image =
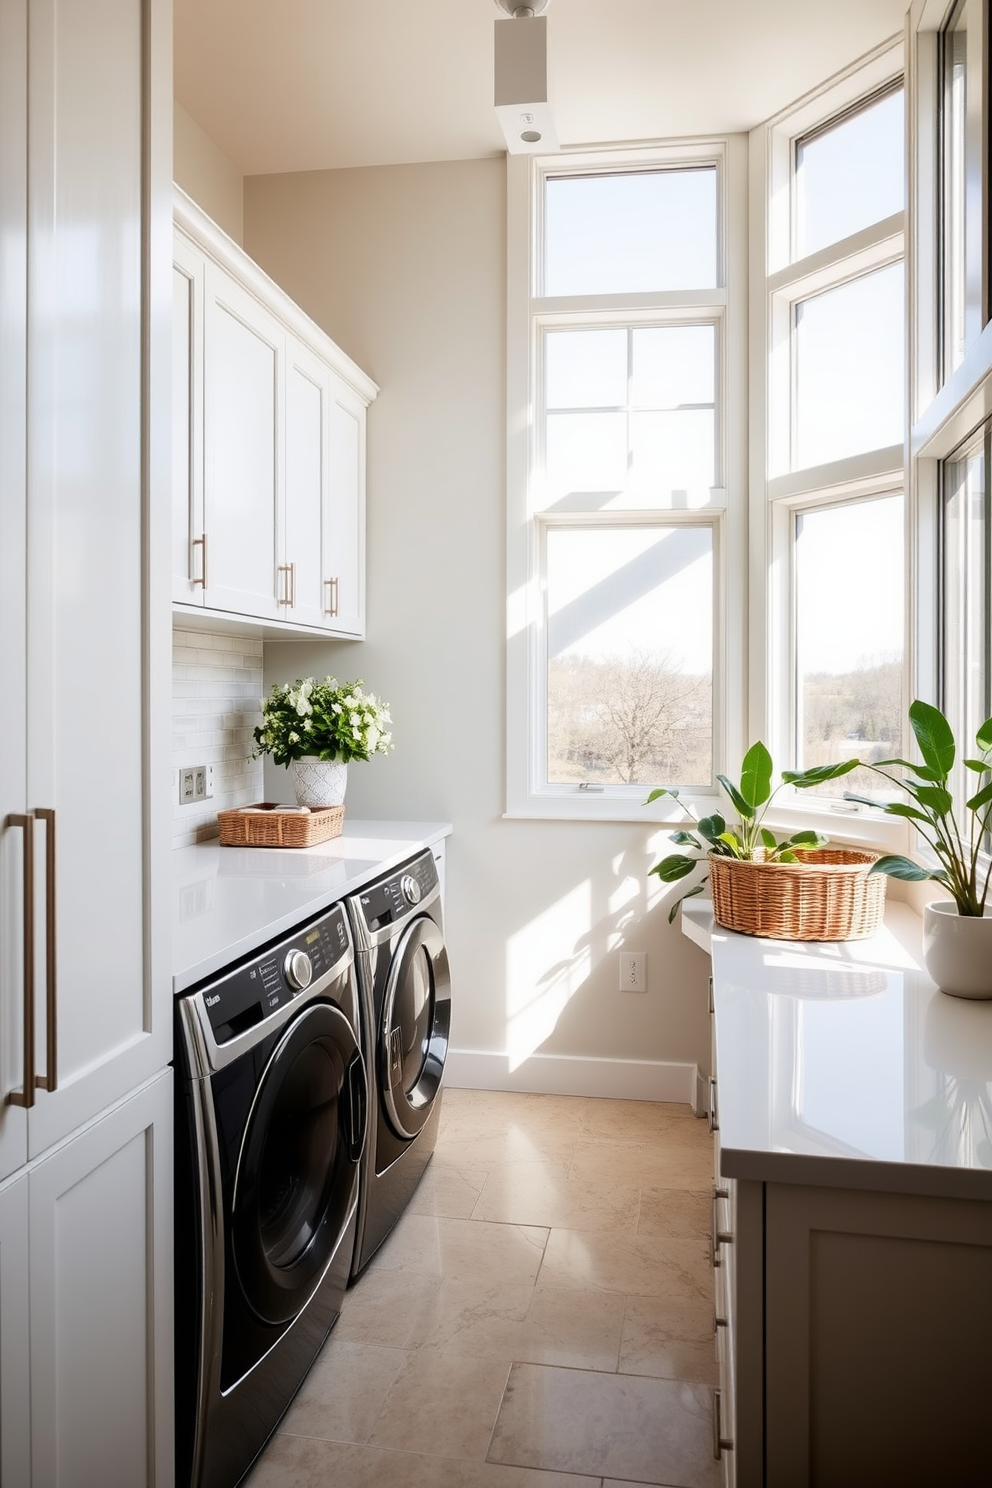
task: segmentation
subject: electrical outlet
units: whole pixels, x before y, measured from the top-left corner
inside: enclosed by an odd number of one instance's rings
[[[184,804],[205,800],[213,796],[213,765],[201,765],[181,769],[178,773],[179,783],[179,801]]]
[[[637,992],[646,992],[646,952],[620,952],[620,966],[619,987],[620,991]]]

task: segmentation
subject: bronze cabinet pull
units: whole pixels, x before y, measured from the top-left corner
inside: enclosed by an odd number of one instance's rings
[[[23,1088],[9,1092],[6,1098],[7,1103],[27,1109],[33,1108],[35,1097],[35,1031],[34,990],[35,968],[34,951],[34,818],[31,814],[12,814],[7,816],[5,826],[18,827],[23,831]]]

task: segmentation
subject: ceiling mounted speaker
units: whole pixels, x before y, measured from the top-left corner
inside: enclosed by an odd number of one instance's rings
[[[548,43],[547,18],[535,13],[546,8],[548,0],[537,0],[525,7],[513,4],[513,0],[496,0],[497,5],[515,17],[511,20],[494,22],[495,39],[494,104],[510,153],[544,154],[558,152],[559,146],[552,111],[548,72]]]

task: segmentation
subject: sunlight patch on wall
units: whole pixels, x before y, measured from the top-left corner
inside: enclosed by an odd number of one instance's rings
[[[565,1006],[591,973],[592,882],[585,880],[511,936],[507,941],[506,1044],[510,1072],[519,1067],[552,1033]]]

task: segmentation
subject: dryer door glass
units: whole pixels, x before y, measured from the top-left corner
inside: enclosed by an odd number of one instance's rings
[[[259,1084],[239,1158],[234,1193],[233,1242],[235,1262],[244,1296],[260,1320],[277,1325],[294,1317],[325,1270],[354,1211],[366,1116],[364,1067],[351,1026],[341,1011],[329,1004],[312,1004],[289,1028],[273,1052]]]
[[[397,943],[386,984],[379,1043],[380,1084],[387,1119],[397,1136],[412,1139],[425,1125],[440,1086],[447,1049],[450,1020],[450,983],[447,956],[440,927],[428,915],[412,920]]]

